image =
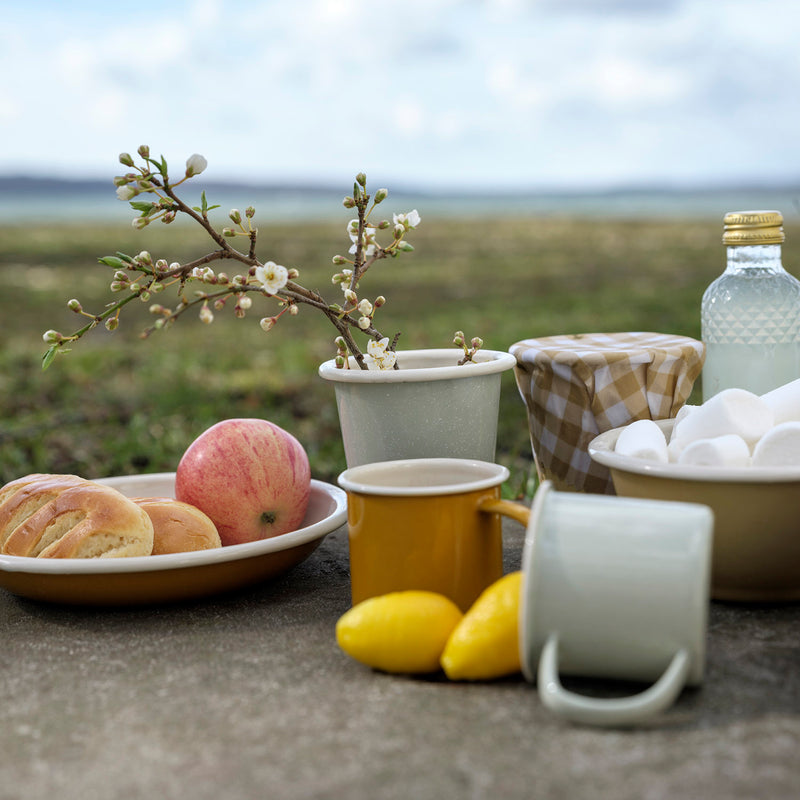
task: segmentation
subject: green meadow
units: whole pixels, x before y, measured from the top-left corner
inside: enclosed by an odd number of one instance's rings
[[[211,326],[187,317],[168,330],[142,340],[140,333],[150,322],[146,304],[129,305],[116,332],[95,329],[43,372],[43,331],[52,328],[68,333],[80,326],[80,318],[67,309],[67,301],[75,296],[89,312],[98,313],[112,297],[108,288],[114,270],[97,263],[98,256],[146,249],[156,258],[182,261],[205,254],[209,248],[203,232],[186,225],[152,225],[141,232],[121,224],[40,224],[0,225],[0,312],[3,321],[0,354],[0,483],[33,471],[69,472],[88,477],[174,470],[183,451],[198,434],[219,419],[240,416],[266,417],[292,432],[307,447],[314,477],[331,482],[345,465],[332,387],[317,377],[317,365],[334,354],[332,327],[305,306],[297,317],[285,317],[267,334],[259,328],[259,318],[275,313],[268,301],[256,302],[243,321],[229,311],[219,313]],[[700,336],[699,304],[704,288],[725,267],[720,223],[713,220],[612,220],[547,217],[454,219],[428,217],[422,207],[423,224],[410,238],[416,252],[377,264],[361,285],[363,296],[385,295],[388,301],[376,317],[376,325],[390,336],[399,331],[401,348],[449,346],[455,329],[484,338],[486,348],[504,350],[521,339],[567,332],[644,330]],[[337,299],[338,289],[330,283],[332,256],[349,248],[343,221],[270,225],[260,221],[258,256],[300,269],[300,281]],[[512,472],[505,494],[525,497],[533,471],[526,416],[512,373],[504,375],[497,456]],[[800,227],[788,225],[784,264],[800,264]]]

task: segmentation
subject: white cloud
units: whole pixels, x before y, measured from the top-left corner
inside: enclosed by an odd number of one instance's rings
[[[796,145],[800,131],[800,112],[793,101],[800,87],[800,19],[793,0],[762,0],[756,16],[749,1],[678,0],[407,0],[401,6],[384,0],[311,0],[299,4],[273,0],[233,7],[221,0],[191,0],[175,3],[139,0],[135,15],[128,4],[81,0],[41,13],[42,0],[11,8],[0,36],[0,70],[15,78],[0,85],[0,117],[4,128],[0,172],[52,170],[54,157],[65,171],[81,169],[102,177],[113,174],[117,152],[146,143],[176,161],[197,150],[209,158],[211,174],[236,177],[348,181],[354,169],[377,170],[383,182],[421,180],[441,185],[488,181],[509,185],[567,185],[681,178],[723,179],[736,177],[731,165],[744,150],[750,177],[800,177]]]

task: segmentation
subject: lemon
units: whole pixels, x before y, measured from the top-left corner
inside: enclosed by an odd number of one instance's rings
[[[521,669],[518,640],[518,614],[522,574],[518,571],[506,575],[483,591],[450,635],[441,658],[441,665],[450,680],[488,680],[516,673]]]
[[[441,594],[420,590],[408,590],[395,592],[367,599],[354,606],[339,619],[336,626],[336,640],[341,649],[354,659],[375,669],[395,673],[428,673],[440,670],[440,658],[449,635],[461,619],[462,613],[455,603]]]

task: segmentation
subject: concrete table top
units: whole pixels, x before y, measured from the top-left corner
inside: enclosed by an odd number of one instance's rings
[[[332,533],[303,564],[267,585],[198,602],[146,608],[98,609],[61,607],[19,599],[0,589],[0,708],[0,798],[123,799],[355,798],[413,800],[452,798],[584,798],[617,800],[651,798],[761,798],[775,800],[800,797],[800,604],[757,606],[711,603],[706,678],[703,687],[684,691],[675,707],[645,729],[604,731],[560,722],[540,704],[535,689],[520,676],[481,684],[450,683],[441,676],[422,679],[376,673],[351,660],[336,647],[333,625],[350,605],[346,529]],[[518,569],[524,530],[509,520],[504,527],[507,570]]]

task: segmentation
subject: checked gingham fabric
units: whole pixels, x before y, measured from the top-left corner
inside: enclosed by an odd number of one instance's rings
[[[703,343],[687,337],[645,332],[564,335],[520,341],[509,349],[517,360],[515,372],[518,387],[527,408],[533,453],[540,479],[551,479],[557,488],[600,493],[614,493],[608,469],[592,461],[587,450],[589,443],[598,434],[638,419],[663,419],[673,417],[686,401],[702,368],[705,354]]]

